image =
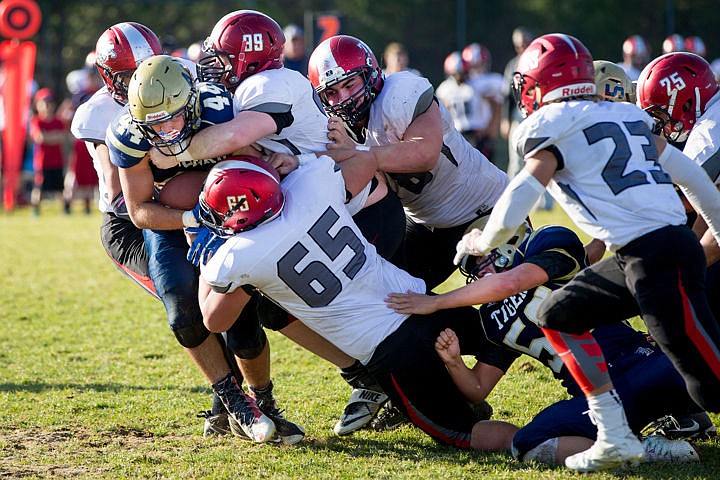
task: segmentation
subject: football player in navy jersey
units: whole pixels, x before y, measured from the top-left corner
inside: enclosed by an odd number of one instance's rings
[[[206,126],[224,122],[233,118],[230,94],[220,85],[194,82],[186,68],[174,57],[159,55],[147,59],[137,67],[128,87],[128,111],[117,117],[108,128],[107,137],[111,160],[118,168],[128,211],[137,228],[142,228],[150,258],[149,265],[150,274],[156,289],[165,306],[170,326],[177,339],[209,380],[228,413],[228,425],[209,425],[217,434],[224,428],[256,442],[277,441],[290,444],[301,440],[305,433],[300,427],[284,419],[275,403],[269,378],[269,349],[262,330],[256,322],[239,322],[258,326],[252,333],[228,334],[228,347],[233,352],[239,352],[240,365],[254,396],[245,395],[217,338],[204,327],[197,299],[198,275],[192,264],[186,261],[187,245],[183,227],[197,226],[197,211],[186,211],[159,203],[154,196],[155,188],[175,177],[193,171],[207,172],[219,159],[188,160],[168,169],[160,169],[148,161],[147,153],[153,146],[169,154],[182,152],[187,147],[193,133]],[[197,193],[187,192],[193,202],[200,188]]]
[[[580,388],[561,359],[537,324],[537,309],[551,291],[567,283],[587,262],[582,243],[574,232],[562,226],[545,226],[532,232],[526,224],[521,226],[509,243],[502,244],[485,257],[465,256],[460,267],[472,283],[453,291],[433,296],[410,293],[388,295],[388,302],[396,311],[404,313],[430,313],[438,309],[480,304],[479,317],[484,333],[492,343],[510,351],[517,357],[523,354],[533,357],[549,368],[573,398],[561,401],[546,408],[521,430],[503,422],[489,422],[483,425],[485,435],[503,438],[501,442],[520,460],[564,464],[565,457],[589,448],[596,439],[597,430],[589,416],[583,413],[589,408]],[[597,327],[593,333],[607,360],[610,372],[627,412],[630,426],[637,433],[652,421],[669,414],[684,416],[692,413],[694,418],[703,421],[706,429],[714,431],[711,420],[689,397],[682,378],[665,355],[646,340],[645,336],[623,323]],[[458,338],[452,330],[444,330],[438,338],[436,348],[459,388],[471,403],[482,401],[487,394],[480,386],[485,382],[477,377],[481,372],[466,367],[459,353]],[[643,439],[646,461],[696,461],[700,458],[692,445],[682,440],[672,440],[660,435],[652,435]]]
[[[485,255],[511,237],[546,187],[579,228],[592,237],[603,241],[613,254],[581,271],[566,285],[550,294],[538,311],[539,325],[547,330],[587,336],[592,328],[640,315],[652,336],[682,375],[692,399],[708,411],[720,411],[720,329],[705,297],[705,257],[696,236],[686,225],[685,210],[674,190],[673,182],[678,184],[689,201],[706,221],[714,239],[720,238],[720,194],[698,165],[651,131],[656,124],[648,114],[625,102],[597,102],[592,55],[578,39],[564,34],[547,34],[533,41],[520,58],[513,86],[518,105],[527,117],[513,139],[526,164],[523,170],[509,184],[493,210],[485,230],[470,231],[458,245],[458,256],[467,253]],[[567,467],[580,471],[592,471],[643,460],[643,447],[630,429],[600,353],[598,362],[583,362],[584,352],[559,337],[548,336],[557,351],[568,352],[563,358],[586,395],[590,411],[598,425],[597,441],[589,449],[566,458]]]

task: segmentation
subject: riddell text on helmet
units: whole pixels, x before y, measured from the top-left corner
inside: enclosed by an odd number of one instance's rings
[[[595,94],[595,90],[594,86],[590,85],[581,85],[583,86],[571,87],[564,87],[562,90],[561,96],[565,97],[566,96],[573,96],[589,94],[590,95]]]

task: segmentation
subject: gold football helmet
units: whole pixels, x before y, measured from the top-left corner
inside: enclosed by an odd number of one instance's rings
[[[595,71],[594,78],[598,94],[608,101],[617,101],[635,103],[635,85],[626,74],[622,67],[609,61],[601,60],[595,60],[593,63]]]
[[[144,60],[137,68],[131,79],[128,89],[128,105],[131,116],[150,143],[166,155],[177,155],[187,148],[191,134],[200,126],[200,108],[199,99],[193,78],[188,70],[177,58],[166,55],[157,55]],[[182,123],[176,121],[180,118],[184,119]],[[164,127],[160,126],[169,123]]]

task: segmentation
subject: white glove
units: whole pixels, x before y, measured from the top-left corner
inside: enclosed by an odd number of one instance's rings
[[[479,241],[482,233],[481,229],[474,228],[470,232],[466,233],[458,243],[456,247],[456,254],[453,260],[454,265],[459,265],[465,255],[483,256],[488,253],[489,249],[483,247]]]

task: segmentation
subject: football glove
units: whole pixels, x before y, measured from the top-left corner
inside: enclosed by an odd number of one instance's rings
[[[219,247],[223,245],[227,238],[220,237],[206,227],[185,228],[186,233],[195,234],[195,238],[190,246],[186,259],[196,266],[205,265]]]

